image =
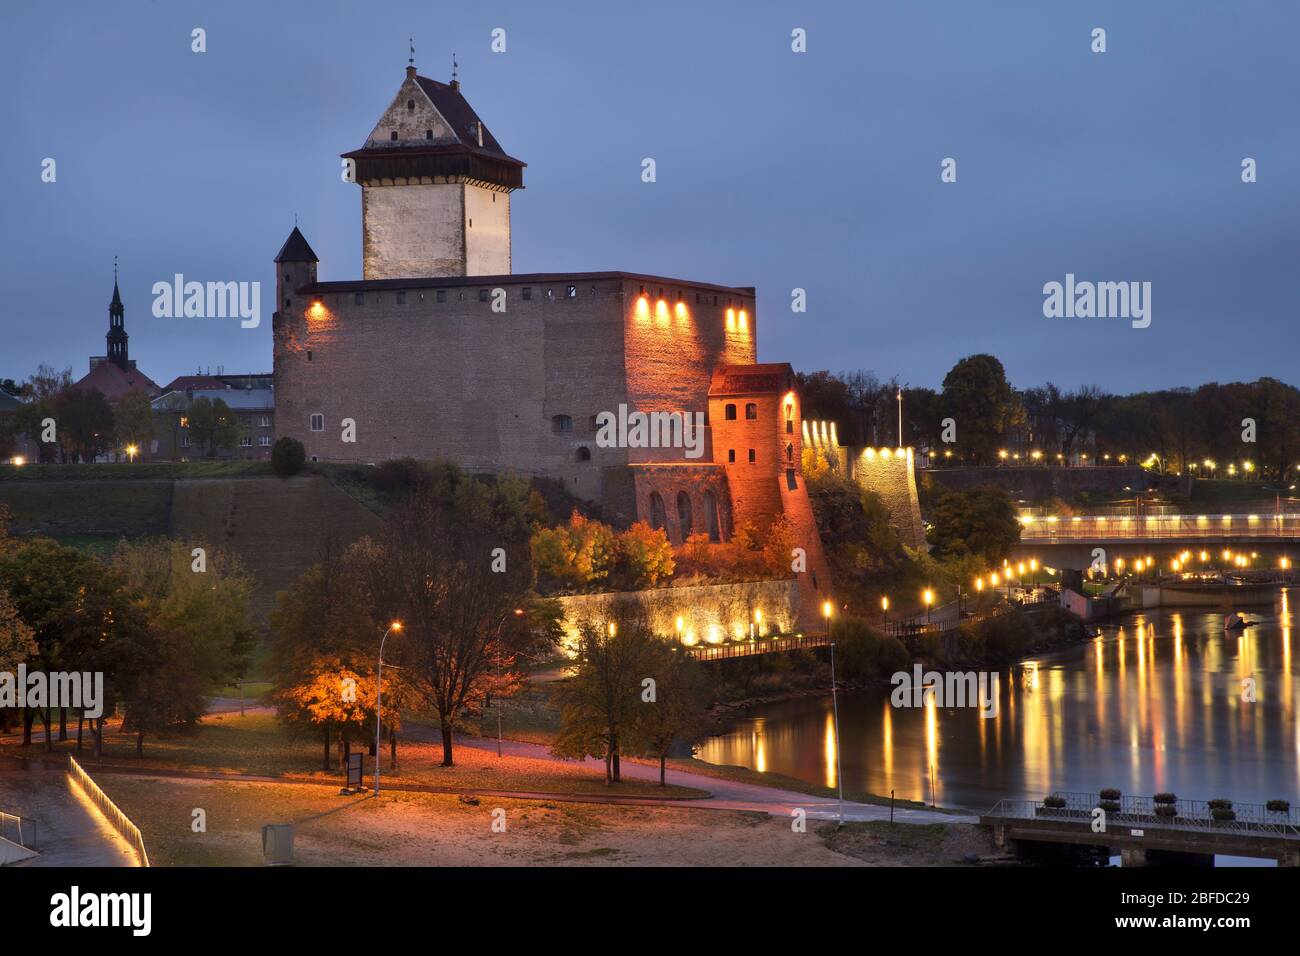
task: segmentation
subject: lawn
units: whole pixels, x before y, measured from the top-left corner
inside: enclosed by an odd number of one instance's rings
[[[136,756],[134,735],[116,733],[112,727],[106,735],[103,760],[93,760],[89,734],[79,761],[93,774],[116,767],[133,770],[189,770],[263,776],[289,781],[329,783],[336,787],[343,781],[335,750],[332,770],[323,770],[323,740],[319,734],[306,737],[290,733],[271,712],[263,710],[242,717],[237,713],[207,716],[194,735],[146,738],[144,757]],[[440,767],[442,752],[440,742],[399,740],[399,767],[389,770],[386,745],[382,779],[396,785],[446,788],[455,791],[499,791],[638,797],[703,797],[703,791],[639,781],[625,781],[608,788],[599,769],[573,762],[514,757],[497,757],[495,752],[459,745],[455,749],[455,767]],[[34,746],[25,751],[9,738],[2,751],[18,755],[42,753],[43,740],[37,727]],[[75,753],[75,739],[55,744],[57,752]],[[372,761],[366,757],[366,781],[370,781]],[[364,741],[353,745],[364,751]]]

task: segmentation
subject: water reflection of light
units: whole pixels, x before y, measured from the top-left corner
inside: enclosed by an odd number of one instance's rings
[[[833,714],[828,712],[825,719],[824,740],[824,764],[826,769],[825,784],[828,788],[835,788],[838,782],[837,751]]]
[[[751,741],[755,756],[755,769],[759,772],[766,772],[767,768],[767,762],[766,743],[764,735],[760,732],[756,732],[753,736]]]
[[[934,702],[934,695],[927,694],[925,704],[927,768],[938,768],[938,751],[939,747],[937,727],[937,708]]]
[[[883,709],[882,720],[882,763],[886,781],[893,790],[894,768],[893,729],[892,724],[892,707],[887,697],[882,704]]]

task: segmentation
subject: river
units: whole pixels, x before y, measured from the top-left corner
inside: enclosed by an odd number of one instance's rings
[[[1227,798],[1247,804],[1281,798],[1300,803],[1300,709],[1291,604],[1297,596],[1281,591],[1273,607],[1251,608],[1260,623],[1243,631],[1225,632],[1223,612],[1202,609],[1160,610],[1132,615],[1106,627],[1100,638],[1022,662],[999,673],[997,716],[983,718],[978,707],[892,707],[888,689],[839,695],[840,751],[845,792],[862,791],[983,812],[1001,797],[1038,799],[1055,790],[1091,792],[1110,786],[1137,797],[1167,790],[1189,799]],[[831,698],[808,698],[760,706],[701,747],[700,759],[779,773],[834,787],[836,782],[836,732]]]

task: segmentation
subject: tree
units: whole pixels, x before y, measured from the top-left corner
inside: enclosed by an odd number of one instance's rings
[[[671,577],[675,569],[673,549],[663,528],[653,529],[644,521],[638,521],[619,537],[619,563],[624,585],[632,590],[651,587]]]
[[[137,751],[142,753],[144,734],[192,729],[205,711],[207,693],[242,676],[249,663],[256,636],[249,605],[253,582],[232,553],[202,548],[202,557],[195,557],[195,543],[163,540],[119,545],[110,565],[136,594],[157,642],[157,665],[138,683],[137,692],[128,702],[127,721],[137,735]]]
[[[948,415],[955,419],[957,427],[957,444],[974,464],[988,464],[995,460],[997,451],[1008,430],[1021,419],[1022,415],[1017,396],[1008,382],[1001,362],[992,355],[978,354],[960,360],[945,376],[942,395],[943,406]]]
[[[240,429],[235,417],[223,399],[210,400],[205,396],[201,396],[192,402],[189,411],[189,427],[191,438],[202,450],[205,457],[213,457],[219,448],[233,448],[239,440]]]
[[[32,376],[21,387],[20,393],[25,403],[15,412],[15,428],[17,432],[26,434],[38,440],[38,455],[40,461],[50,461],[56,459],[59,449],[59,444],[39,441],[43,431],[43,421],[52,418],[57,420],[54,399],[73,383],[70,367],[58,372],[51,366],[41,364]]]
[[[621,781],[620,756],[623,739],[628,734],[639,707],[641,683],[652,666],[652,647],[660,641],[652,633],[643,615],[630,611],[603,628],[588,622],[580,625],[575,675],[557,685],[555,693],[560,712],[560,728],[551,750],[558,756],[571,758],[596,757],[605,760],[607,785]]]
[[[640,706],[634,709],[628,734],[628,751],[637,755],[659,759],[660,786],[666,785],[666,760],[675,744],[692,746],[706,735],[705,707],[707,686],[699,664],[683,648],[661,641],[646,646],[646,666],[639,690]]]
[[[368,604],[380,620],[401,620],[404,629],[397,645],[406,680],[438,715],[442,734],[443,766],[453,766],[453,729],[467,708],[520,682],[515,666],[517,654],[537,640],[525,611],[532,600],[528,526],[525,514],[526,483],[505,476],[488,483],[444,462],[426,473],[405,503],[393,510],[378,539],[365,542]]]
[[[131,445],[141,449],[146,447],[155,434],[155,417],[151,402],[147,393],[139,389],[132,389],[121,398],[113,412],[113,432],[117,442],[123,449]]]
[[[350,732],[338,723],[349,716],[330,709],[323,693],[339,691],[342,672],[372,680],[382,632],[373,621],[359,577],[358,563],[366,558],[352,552],[340,555],[329,541],[319,562],[297,579],[291,587],[277,595],[277,607],[271,616],[270,671],[281,718],[291,727],[309,727],[324,733],[324,769],[330,769],[330,746],[336,728],[342,738]],[[400,708],[392,698],[395,670],[385,674],[386,719],[391,729],[397,727]],[[322,683],[326,674],[338,678],[334,684]],[[391,640],[385,652],[391,659],[395,646]]]
[[[53,401],[58,438],[67,458],[89,462],[111,446],[113,437],[113,412],[104,394],[96,389],[68,388],[61,392]]]
[[[930,552],[941,559],[968,555],[978,555],[990,564],[996,563],[1018,543],[1020,536],[1020,524],[1010,500],[1006,493],[992,485],[972,489],[946,492],[933,505],[930,515],[931,526],[927,535],[933,546]]]
[[[292,476],[300,472],[305,461],[306,455],[303,445],[297,440],[288,436],[281,436],[275,443],[272,449],[271,462],[275,474],[283,478]]]

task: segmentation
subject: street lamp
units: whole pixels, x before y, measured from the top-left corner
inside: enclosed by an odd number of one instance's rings
[[[380,735],[382,724],[382,674],[383,652],[384,645],[389,634],[395,631],[399,632],[403,629],[400,621],[394,621],[385,632],[381,642],[378,660],[376,693],[377,697],[376,724],[375,757],[374,792],[377,798],[380,792],[381,762]]]
[[[933,602],[934,598],[933,592],[930,588],[926,588],[923,592],[922,597],[924,603],[926,607],[926,620],[927,624],[930,623],[930,608]]]
[[[135,455],[138,453],[138,448],[134,443],[126,446],[125,450],[128,455],[129,462],[134,462]]]
[[[882,625],[887,627],[888,621],[889,600],[888,596],[881,596],[882,620]]]

